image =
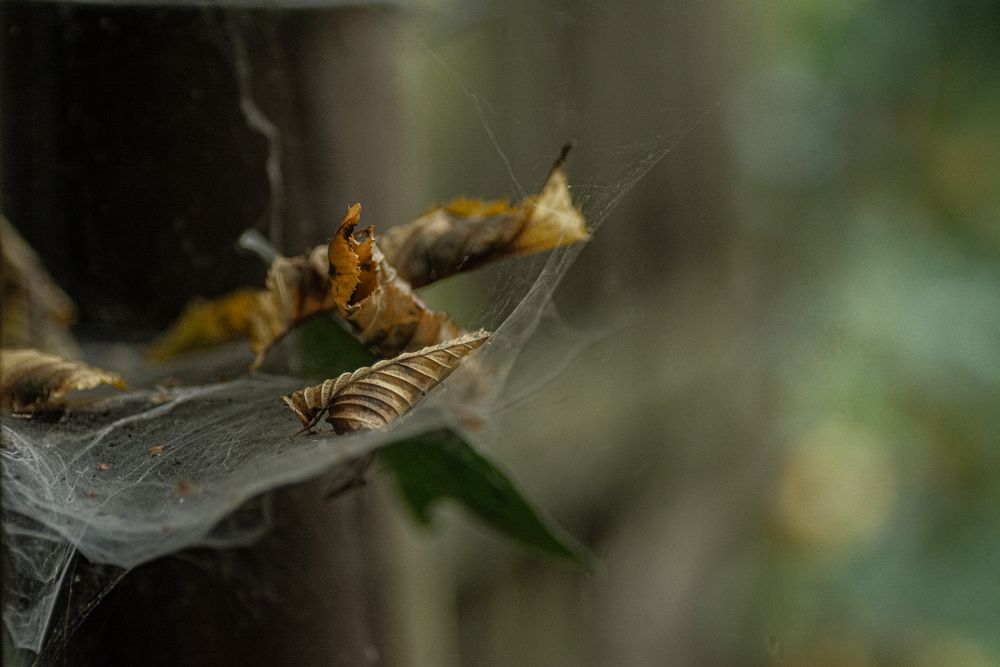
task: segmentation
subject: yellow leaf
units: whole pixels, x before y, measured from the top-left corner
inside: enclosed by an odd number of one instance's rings
[[[148,354],[152,359],[163,360],[173,357],[182,352],[198,347],[218,344],[240,337],[249,335],[258,307],[258,301],[261,290],[241,289],[214,300],[197,299],[189,303],[180,317],[150,348]]]
[[[326,381],[322,384],[300,390],[282,398],[306,428],[310,428],[327,412],[327,420],[338,434],[364,429],[381,428],[409,411],[423,395],[449,376],[468,355],[483,344],[490,334],[484,331],[478,331],[418,351],[405,353]]]
[[[557,164],[551,173],[540,195],[534,198],[527,198],[523,204],[525,221],[513,244],[515,254],[527,254],[539,252],[574,243],[589,240],[590,236],[581,213],[573,206],[567,179],[561,164]]]
[[[562,166],[564,154],[554,166],[540,194],[525,199],[520,205],[512,207],[504,201],[483,201],[460,198],[430,211],[414,221],[390,230],[377,241],[388,262],[414,287],[420,287],[463,271],[474,269],[484,264],[511,256],[531,254],[587,240],[589,236],[583,216],[573,205],[566,176]]]
[[[89,389],[105,384],[121,389],[126,385],[119,375],[76,361],[30,349],[6,348],[0,351],[0,404],[17,412],[31,412],[50,407],[66,394],[72,391]]]

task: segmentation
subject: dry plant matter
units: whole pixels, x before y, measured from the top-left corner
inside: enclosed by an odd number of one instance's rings
[[[513,206],[502,200],[492,201],[459,198],[379,237],[372,227],[359,230],[361,206],[354,204],[329,243],[299,257],[279,257],[272,263],[264,290],[245,290],[211,301],[195,301],[149,352],[155,358],[166,359],[194,346],[214,344],[242,336],[249,337],[255,357],[252,368],[259,368],[270,348],[298,323],[319,313],[335,313],[352,333],[380,357],[389,357],[443,342],[461,335],[464,331],[445,314],[429,310],[413,289],[505,257],[539,252],[589,239],[584,219],[573,205],[563,166],[565,150],[552,169],[541,192]]]
[[[72,391],[89,389],[106,384],[121,389],[125,386],[124,380],[117,374],[76,361],[30,349],[2,349],[0,353],[0,400],[3,406],[17,412],[33,412],[54,407],[63,396]]]
[[[512,206],[505,200],[487,201],[459,198],[428,212],[413,222],[393,228],[379,239],[379,245],[389,263],[414,287],[420,287],[436,281],[507,257],[541,252],[590,239],[582,214],[573,205],[563,164],[566,148],[554,165],[540,195],[526,197],[519,205]]]
[[[76,318],[76,308],[69,296],[59,288],[46,270],[37,254],[4,217],[0,214],[0,278],[2,289],[3,308],[0,314],[0,338],[7,346],[27,346],[40,347],[49,352],[70,353],[75,352],[75,345],[68,330]]]
[[[448,377],[469,354],[483,344],[489,336],[489,332],[479,331],[414,352],[405,353],[326,381],[322,384],[300,390],[284,397],[284,401],[298,417],[306,429],[312,428],[327,411],[327,420],[338,434],[369,428],[378,428],[386,425],[403,415],[415,405],[423,395]]]
[[[162,336],[157,341],[148,351],[149,356],[156,360],[165,360],[193,347],[223,343],[243,335],[249,335],[253,328],[252,324],[258,309],[259,289],[241,289],[215,300],[197,299],[190,301],[180,319],[186,326],[175,326]]]
[[[349,297],[338,305],[339,313],[346,322],[354,335],[380,357],[391,357],[406,351],[414,351],[452,339],[462,334],[462,329],[445,314],[432,311],[417,295],[409,284],[399,276],[381,252],[371,227],[355,236],[361,212],[360,204],[354,204],[329,245],[330,271],[331,279],[339,291],[344,283],[352,283]]]

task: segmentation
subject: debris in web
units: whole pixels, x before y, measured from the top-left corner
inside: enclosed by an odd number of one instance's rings
[[[517,242],[507,229],[495,236],[508,255],[525,255],[511,265],[493,267],[485,306],[460,324],[466,330],[493,330],[487,343],[475,351],[474,363],[460,365],[413,409],[402,410],[382,427],[339,434],[329,430],[295,438],[300,423],[280,398],[302,390],[303,379],[262,372],[222,383],[143,389],[68,405],[63,412],[26,419],[3,419],[2,430],[5,624],[14,645],[39,651],[48,631],[52,642],[64,640],[84,615],[130,567],[194,546],[228,547],[251,544],[267,525],[266,493],[278,487],[314,477],[338,464],[353,461],[391,443],[430,431],[448,429],[478,442],[488,439],[491,415],[528,395],[583,349],[586,337],[574,336],[552,306],[553,293],[583,246],[574,242],[594,232],[637,181],[680,140],[658,140],[634,162],[611,164],[575,184],[570,210],[561,198],[552,206],[565,226],[547,254],[529,254],[535,245]],[[240,86],[246,120],[269,139],[268,174],[275,199],[267,218],[277,220],[281,210],[281,173],[274,169],[281,149],[273,124],[258,117],[243,71]],[[448,261],[406,273],[419,285],[506,255],[490,247],[469,263]],[[511,215],[499,205],[458,201],[441,207],[458,221]],[[81,562],[100,573],[87,582],[79,608],[60,609],[59,602]],[[213,344],[237,335],[249,336],[249,325],[236,316],[208,336]],[[470,92],[486,130],[519,189],[510,160],[501,152],[477,94]],[[304,398],[303,414],[313,421],[316,407],[330,408],[320,389],[320,401]],[[182,335],[161,347],[166,358],[191,345]],[[559,196],[570,191],[560,166],[555,183]],[[590,228],[580,228],[572,215],[582,209]],[[245,55],[237,41],[237,67]],[[368,238],[362,233],[353,239],[360,245]],[[538,345],[539,340],[558,341],[558,345]],[[320,267],[330,260],[325,246]]]
[[[76,361],[28,348],[5,348],[0,351],[0,407],[9,408],[14,414],[28,414],[59,409],[61,399],[68,393],[89,389],[102,385],[109,385],[123,390],[125,386],[124,380],[117,374]]]
[[[46,271],[35,252],[4,216],[0,214],[0,286],[2,290],[3,308],[0,314],[0,338],[7,347],[30,347],[57,354],[72,355],[78,353],[78,349],[69,332],[69,326],[76,320],[76,306]]]
[[[403,353],[391,359],[385,359],[372,366],[345,373],[320,385],[304,388],[282,398],[301,421],[306,430],[312,429],[324,413],[328,413],[327,420],[338,434],[385,426],[399,418],[415,406],[421,397],[446,379],[471,352],[483,345],[489,336],[488,332],[479,331],[413,352]]]
[[[540,193],[512,206],[503,200],[485,201],[462,197],[435,208],[410,223],[394,227],[376,240],[373,227],[359,231],[361,204],[352,205],[330,242],[298,257],[280,257],[256,235],[245,235],[253,247],[272,257],[265,290],[244,289],[212,300],[196,299],[148,352],[153,359],[168,359],[190,349],[246,336],[255,355],[253,367],[259,367],[269,350],[297,324],[320,313],[337,312],[361,341],[382,357],[443,342],[462,334],[462,329],[444,314],[431,311],[413,290],[459,273],[510,257],[542,252],[590,239],[582,213],[574,206],[563,165],[569,146],[564,147]]]

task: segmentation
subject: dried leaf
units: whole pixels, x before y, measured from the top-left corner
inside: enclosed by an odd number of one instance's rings
[[[0,279],[2,283],[3,310],[0,314],[0,337],[5,344],[13,346],[32,345],[49,351],[71,354],[77,350],[68,330],[76,318],[76,309],[72,301],[58,286],[45,269],[40,259],[30,246],[4,217],[0,214]]]
[[[372,228],[368,229],[368,238],[360,242],[354,238],[354,231],[360,221],[361,206],[359,202],[350,207],[341,225],[329,243],[327,249],[328,273],[333,285],[334,303],[342,310],[346,309],[359,284],[362,271],[361,265],[363,260],[367,262],[371,260],[371,238]],[[366,271],[370,272],[370,267],[366,267]]]
[[[329,271],[334,281],[346,276],[355,277],[355,286],[347,303],[339,308],[340,314],[356,337],[380,357],[393,357],[405,351],[419,350],[460,336],[464,331],[444,314],[433,311],[420,299],[408,283],[400,278],[392,266],[386,262],[372,228],[363,232],[360,239],[353,234],[359,220],[360,206],[355,204],[331,242],[328,256],[331,262]]]
[[[251,369],[259,368],[270,348],[300,322],[322,312],[336,312],[348,325],[352,333],[376,354],[384,358],[447,341],[464,333],[446,314],[433,311],[416,295],[414,288],[505,257],[540,252],[590,238],[583,217],[573,205],[564,169],[565,148],[539,195],[529,197],[515,207],[502,200],[488,201],[459,198],[377,238],[372,227],[359,231],[361,204],[353,204],[330,242],[303,256],[275,258],[268,273],[266,290],[244,290],[216,300],[195,302],[150,351],[154,358],[165,359],[192,347],[219,343],[244,335],[249,337],[255,357]]]
[[[337,232],[326,246],[317,246],[307,256],[279,257],[272,262],[266,281],[267,290],[243,290],[215,300],[195,302],[151,349],[150,355],[163,360],[193,347],[218,343],[244,335],[249,337],[255,358],[251,368],[259,367],[269,349],[300,322],[320,313],[335,312],[345,320],[353,334],[380,356],[390,357],[408,350],[415,350],[459,336],[463,331],[444,314],[430,310],[407,283],[388,265],[376,244],[372,227],[355,233],[360,220],[361,206],[355,203],[349,210]]]
[[[261,290],[242,289],[213,300],[197,299],[188,304],[180,317],[152,346],[148,353],[152,359],[165,360],[190,349],[218,344],[244,336],[248,336],[256,317]]]
[[[413,222],[393,228],[379,238],[378,244],[390,264],[414,287],[420,287],[463,271],[474,269],[484,264],[511,256],[531,254],[590,239],[583,216],[573,205],[566,176],[562,166],[565,152],[554,166],[540,194],[525,199],[519,206],[510,207],[505,200],[483,201],[459,198],[443,206],[432,210]]]
[[[252,368],[257,368],[262,363],[267,351],[296,325],[309,317],[336,309],[340,293],[333,288],[334,283],[328,275],[327,249],[319,245],[307,255],[289,258],[280,257],[272,263],[266,281],[266,290],[258,293],[258,308],[252,313],[250,330],[251,348],[256,356]]]
[[[268,350],[301,321],[319,313],[335,310],[337,294],[331,289],[325,247],[317,247],[308,255],[293,257],[278,257],[272,264],[268,273],[265,290],[243,289],[209,301],[199,299],[192,302],[169,330],[154,343],[149,352],[152,358],[163,360],[193,348],[216,344],[242,337],[249,337],[255,359],[251,367],[256,369],[261,364]]]
[[[63,396],[72,391],[89,389],[105,384],[121,389],[126,385],[119,375],[76,361],[30,349],[2,349],[0,356],[0,403],[16,412],[30,412],[50,407]]]
[[[362,429],[383,427],[408,411],[424,394],[442,381],[455,370],[465,357],[484,343],[489,336],[489,332],[479,331],[419,351],[406,353],[342,375],[316,386],[306,388],[283,397],[284,401],[300,420],[305,428],[311,428],[325,412],[329,413],[326,419],[338,434]]]

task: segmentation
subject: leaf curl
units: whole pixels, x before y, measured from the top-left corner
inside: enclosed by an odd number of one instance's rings
[[[380,249],[372,226],[356,233],[360,218],[361,204],[354,204],[328,245],[329,275],[333,282],[341,281],[345,286],[339,289],[336,305],[338,313],[354,336],[380,357],[389,358],[406,351],[419,350],[460,336],[464,331],[445,314],[431,310],[386,260]],[[345,300],[343,294],[350,294]]]
[[[307,255],[292,257],[278,257],[271,265],[266,280],[266,290],[258,292],[256,308],[250,314],[248,334],[255,357],[251,369],[259,368],[269,350],[297,324],[317,314],[336,310],[343,289],[337,281],[331,280],[328,271],[327,249],[319,245]]]
[[[214,300],[194,302],[164,336],[154,343],[149,355],[163,360],[189,348],[219,343],[242,336],[248,336],[255,357],[250,369],[258,368],[271,348],[295,326],[309,318],[322,313],[335,313],[344,321],[352,334],[379,356],[388,357],[436,344],[461,335],[464,331],[445,314],[431,310],[385,259],[378,246],[373,228],[357,231],[362,205],[353,204],[328,245],[316,247],[306,255],[276,258],[269,268],[265,290],[242,290]]]
[[[73,360],[27,348],[6,348],[0,351],[0,404],[17,412],[32,412],[53,407],[62,397],[72,391],[89,389],[102,385],[110,385],[122,390],[126,386],[123,378],[117,374]]]
[[[326,381],[321,384],[303,389],[284,396],[283,400],[307,429],[316,424],[324,413],[328,413],[326,420],[338,434],[385,426],[409,411],[425,393],[436,386],[452,373],[467,356],[485,342],[490,334],[481,330],[418,351],[405,353]]]
[[[384,358],[434,345],[461,335],[464,331],[445,314],[431,310],[416,294],[415,288],[506,257],[535,253],[590,239],[583,215],[573,204],[563,164],[568,148],[564,148],[540,193],[512,206],[504,200],[484,201],[460,197],[376,238],[373,226],[359,231],[361,204],[352,205],[330,242],[298,257],[277,257],[271,264],[264,290],[245,290],[208,302],[196,301],[151,349],[151,357],[165,359],[189,348],[248,336],[255,357],[250,369],[259,368],[269,350],[296,325],[319,313],[337,313],[354,335],[377,355]]]

